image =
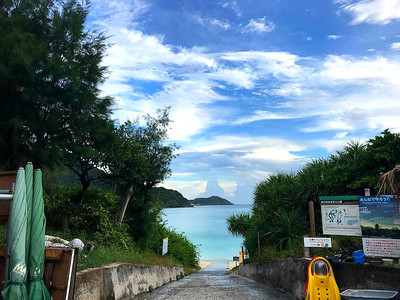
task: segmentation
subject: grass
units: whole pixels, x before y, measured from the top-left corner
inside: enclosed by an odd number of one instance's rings
[[[167,256],[161,256],[149,251],[145,251],[136,249],[125,250],[118,247],[112,247],[108,248],[103,246],[99,246],[89,253],[81,252],[79,257],[77,269],[80,271],[85,269],[98,267],[116,262],[120,262],[136,264],[156,265],[165,266],[177,266],[178,264],[173,260]]]

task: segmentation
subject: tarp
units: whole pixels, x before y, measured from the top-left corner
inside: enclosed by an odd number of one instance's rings
[[[26,247],[25,251],[26,255],[26,265],[28,266],[29,255],[30,243],[31,220],[32,210],[33,188],[33,166],[31,162],[28,162],[25,168],[25,175],[26,195],[27,217],[26,244],[25,242]]]
[[[26,197],[25,172],[23,168],[20,168],[17,173],[17,177],[14,197],[12,203],[9,220],[9,239],[7,242],[7,252],[10,253],[9,262],[8,280],[4,283],[8,284],[5,289],[1,292],[4,300],[23,300],[28,299],[26,286],[27,273],[25,251],[27,216]]]
[[[45,255],[45,232],[46,222],[44,214],[43,194],[42,183],[42,174],[41,170],[35,170],[34,179],[34,190],[32,206],[32,216],[31,220],[32,224],[31,228],[29,265],[29,299],[41,300],[42,299],[51,299],[50,294],[44,284],[43,279]]]

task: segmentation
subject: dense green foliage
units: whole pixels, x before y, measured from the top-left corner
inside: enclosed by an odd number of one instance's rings
[[[0,121],[0,170],[14,170],[30,161],[44,170],[45,207],[49,231],[61,232],[64,238],[79,237],[85,241],[92,240],[100,249],[113,248],[114,252],[122,251],[132,253],[138,249],[144,253],[152,247],[154,238],[164,226],[160,219],[161,206],[149,193],[150,189],[170,175],[170,164],[178,147],[174,144],[167,144],[169,123],[169,108],[159,110],[156,117],[149,116],[122,124],[115,124],[111,118],[112,98],[101,96],[99,86],[104,82],[107,68],[101,63],[107,46],[105,35],[84,27],[89,11],[89,1],[65,0],[6,0],[0,2],[0,110],[2,114]],[[178,234],[171,231],[172,239],[196,257],[195,247]],[[175,254],[175,258],[181,264],[183,259],[193,266],[193,261]],[[127,207],[127,219],[123,222]]]
[[[180,262],[184,264],[185,266],[196,267],[197,263],[199,259],[199,255],[197,247],[190,242],[184,235],[183,233],[179,233],[166,227],[162,227],[155,236],[153,236],[151,247],[151,249],[157,253],[160,253],[162,250],[162,239],[168,237],[168,252],[167,256],[171,257],[175,260]]]
[[[253,256],[258,253],[258,245],[257,232],[261,234],[263,248],[270,254],[274,251],[281,250],[298,253],[296,246],[303,235],[308,233],[308,201],[314,201],[316,210],[315,215],[318,234],[322,233],[319,200],[319,196],[352,195],[364,195],[364,188],[370,188],[372,194],[376,194],[378,190],[378,180],[380,173],[388,171],[395,167],[400,161],[400,134],[395,134],[385,129],[381,135],[375,137],[362,144],[355,142],[350,142],[343,150],[337,151],[326,159],[319,158],[307,163],[297,174],[286,174],[280,173],[272,175],[257,185],[254,191],[254,202],[251,214],[232,215],[228,220],[228,228],[231,233],[245,237],[244,244]]]
[[[0,108],[2,115],[0,122],[0,165],[7,169],[15,169],[30,159],[36,167],[60,163],[67,147],[88,134],[87,127],[89,123],[98,120],[98,125],[102,126],[101,120],[107,119],[112,101],[111,97],[100,97],[98,85],[103,82],[106,69],[100,63],[103,57],[106,45],[104,35],[83,29],[89,6],[74,0],[59,1],[41,0],[26,1],[6,0],[0,4],[0,100]]]

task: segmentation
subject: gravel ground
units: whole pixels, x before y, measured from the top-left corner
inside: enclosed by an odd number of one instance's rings
[[[165,285],[149,293],[141,294],[131,299],[140,300],[201,300],[205,299],[210,300],[214,299],[221,300],[229,299],[240,300],[266,300],[268,299],[281,300],[295,299],[292,295],[285,294],[280,291],[261,285],[255,282],[236,275],[228,274],[227,261],[215,261],[206,267],[180,280]]]

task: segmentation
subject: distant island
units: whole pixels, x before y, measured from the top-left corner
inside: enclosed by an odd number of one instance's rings
[[[190,200],[190,204],[191,202],[194,206],[211,205],[232,205],[234,204],[225,199],[218,196],[210,196],[212,197],[204,198],[197,198],[193,200]]]
[[[164,208],[170,208],[187,207],[209,205],[234,205],[231,202],[223,198],[217,196],[213,196],[206,198],[198,198],[191,200],[186,199],[181,193],[175,190],[168,189],[161,187],[155,187],[150,190],[150,193],[158,198]]]
[[[155,187],[150,190],[150,193],[155,196],[158,197],[161,202],[163,207],[166,208],[189,207],[193,206],[192,205],[191,202],[182,195],[182,194],[175,190],[168,189],[161,187]]]

